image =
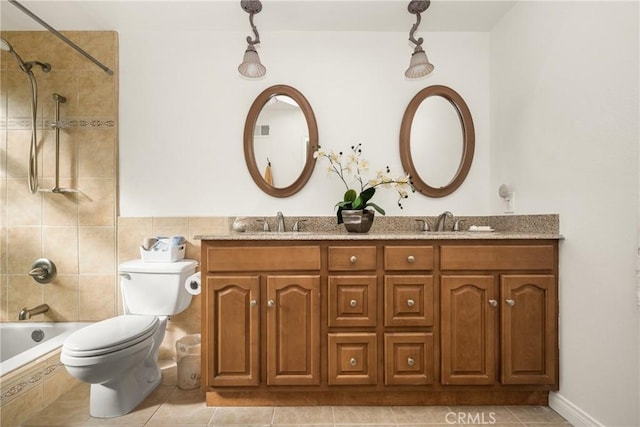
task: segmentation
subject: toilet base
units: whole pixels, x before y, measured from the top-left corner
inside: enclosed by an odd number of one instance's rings
[[[90,415],[95,418],[110,418],[122,416],[130,412],[144,400],[161,382],[162,375],[157,363],[148,363],[148,360],[141,369],[122,375],[118,381],[113,381],[101,384],[92,384],[90,394]]]

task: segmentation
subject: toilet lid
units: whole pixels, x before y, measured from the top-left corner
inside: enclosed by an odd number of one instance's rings
[[[95,356],[103,353],[116,351],[135,344],[147,338],[156,331],[159,321],[156,315],[123,315],[101,321],[88,326],[73,333],[64,341],[63,350],[67,355],[81,357]]]

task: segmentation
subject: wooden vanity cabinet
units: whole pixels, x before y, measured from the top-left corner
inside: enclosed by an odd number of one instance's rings
[[[209,405],[280,404],[290,405],[313,404],[413,405],[438,404],[546,404],[548,391],[558,389],[557,285],[558,245],[556,240],[316,240],[221,240],[202,241],[203,298],[202,303],[202,384]]]
[[[205,244],[206,270],[203,333],[205,348],[203,361],[204,383],[212,387],[235,387],[258,386],[262,383],[269,385],[316,385],[320,383],[320,253],[318,247],[210,247]],[[275,270],[268,271],[265,266],[271,266]]]
[[[556,273],[557,263],[557,253],[555,245],[517,246],[496,245],[487,247],[467,246],[443,246],[441,254],[441,331],[442,383],[448,385],[489,385],[498,383],[506,385],[558,385],[557,368],[557,318],[558,314]],[[455,270],[465,270],[461,274]]]

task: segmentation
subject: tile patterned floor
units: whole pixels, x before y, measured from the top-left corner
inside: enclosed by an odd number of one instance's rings
[[[430,406],[426,407],[255,407],[206,407],[204,397],[199,390],[182,390],[176,387],[175,366],[167,365],[163,370],[163,383],[140,405],[132,412],[122,417],[110,419],[97,419],[89,416],[89,385],[81,384],[63,395],[51,405],[25,422],[23,427],[34,426],[103,426],[139,427],[143,426],[200,427],[210,426],[215,427],[231,426],[238,427],[278,426],[317,427],[359,427],[366,426],[389,427],[437,427],[471,425],[496,425],[502,427],[570,427],[569,423],[550,408],[537,406],[459,407]]]

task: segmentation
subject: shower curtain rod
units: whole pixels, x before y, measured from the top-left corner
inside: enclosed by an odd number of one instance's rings
[[[113,70],[103,64],[88,53],[66,37],[43,20],[28,9],[19,3],[15,0],[9,0],[9,2],[41,25],[79,53],[91,61],[100,68],[104,71],[110,75],[114,74]]]

